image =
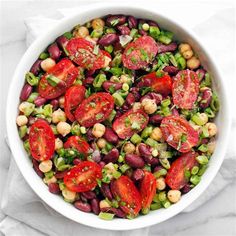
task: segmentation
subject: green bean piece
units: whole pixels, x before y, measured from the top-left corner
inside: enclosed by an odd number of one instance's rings
[[[154,173],[155,178],[157,179],[162,176],[165,176],[167,174],[167,170],[163,168],[155,172]]]
[[[198,150],[202,152],[207,152],[208,151],[208,147],[207,144],[202,144],[202,145],[198,147]]]
[[[166,200],[167,201],[163,201],[162,204],[164,208],[167,208],[171,206],[171,205],[170,201]]]
[[[197,160],[199,164],[204,165],[208,163],[208,158],[206,157],[208,156],[200,155],[196,157],[196,161]]]
[[[24,148],[29,155],[30,153],[30,149],[29,140],[27,140],[29,139],[25,140],[23,144]]]
[[[39,78],[34,75],[33,73],[29,72],[27,72],[25,76],[25,78],[28,84],[30,84],[32,86],[37,86],[39,81]]]
[[[167,199],[166,194],[166,193],[167,192],[163,191],[161,192],[160,192],[158,196],[159,196],[159,201],[163,202],[164,201]]]
[[[202,127],[201,128],[202,131],[201,136],[203,138],[208,138],[209,137],[209,133],[207,128],[204,126]]]
[[[107,46],[104,47],[104,48],[107,52],[111,54],[113,51],[113,46],[111,45]]]
[[[49,53],[45,52],[42,52],[39,56],[40,59],[43,60],[47,59],[49,57]]]
[[[169,55],[169,60],[172,64],[173,66],[177,67],[178,65],[178,64],[173,54],[171,52]]]
[[[155,202],[157,203],[152,203],[150,207],[151,210],[157,210],[161,208],[162,208],[162,206],[161,202]]]
[[[170,39],[172,38],[170,38],[165,35],[162,35],[162,34],[158,36],[158,41],[162,43],[167,45],[170,44],[172,40]]]
[[[142,208],[142,214],[145,215],[149,213],[150,209],[148,208]]]
[[[220,103],[217,95],[215,95],[217,94],[213,92],[212,96],[212,100],[211,101],[210,106],[212,110],[212,111],[216,112],[219,111]]]
[[[113,99],[114,97],[115,103],[116,105],[121,107],[124,103],[125,101],[121,95],[117,92],[116,91],[113,95],[112,93]]]
[[[196,185],[201,181],[201,177],[197,175],[192,175],[190,179],[190,182],[195,185]]]
[[[34,101],[39,95],[37,92],[33,92],[33,94],[32,92],[27,100],[27,102],[33,103]]]
[[[130,35],[133,39],[134,38],[137,37],[138,33],[138,30],[133,28],[132,30],[131,28]]]
[[[104,212],[100,212],[98,216],[100,219],[107,220],[112,220],[113,219],[115,214]]]
[[[27,133],[27,126],[25,125],[20,127],[19,128],[19,134],[20,138],[23,138]]]
[[[142,139],[136,132],[135,135],[134,133],[130,140],[133,144],[137,144],[141,143]]]
[[[199,167],[198,166],[194,166],[191,170],[191,174],[194,175],[196,175],[198,173],[199,169]]]
[[[181,70],[185,69],[186,67],[186,59],[183,57],[181,57],[177,59],[178,68]]]
[[[119,167],[120,171],[123,173],[125,173],[129,168],[130,170],[130,166],[126,164],[123,164],[123,165]]]
[[[43,109],[43,115],[46,117],[52,117],[53,110],[53,106],[50,104],[48,104],[44,106]]]
[[[146,144],[154,148],[156,148],[158,146],[158,142],[151,138],[148,138],[145,142]]]
[[[202,165],[199,170],[198,173],[199,176],[202,176],[205,172],[207,168],[207,165]]]
[[[151,135],[153,128],[154,127],[148,126],[142,131],[141,136],[141,138],[145,138],[144,139],[149,137]]]

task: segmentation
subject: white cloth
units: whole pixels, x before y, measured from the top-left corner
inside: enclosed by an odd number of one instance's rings
[[[8,236],[34,235],[38,236],[47,235],[56,236],[71,235],[95,235],[99,236],[110,235],[140,235],[144,236],[149,234],[149,228],[124,232],[116,232],[100,230],[95,229],[78,224],[67,219],[57,213],[41,201],[26,183],[18,169],[13,159],[12,159],[5,188],[2,199],[1,206],[4,212],[7,216],[0,224],[0,232]],[[226,46],[223,53],[218,46],[224,44],[233,46],[235,41],[234,34],[235,23],[233,19],[234,10],[230,9],[219,12],[198,25],[194,26],[194,30],[207,45],[207,46],[214,54],[222,68],[226,80],[230,83],[234,82],[235,75],[233,70],[234,66],[234,62],[230,57],[226,61],[224,55],[231,55],[232,48]],[[184,211],[191,211],[200,206],[221,190],[235,178],[236,174],[236,156],[234,140],[236,132],[236,123],[233,121],[230,143],[222,166],[214,181],[201,197]],[[25,22],[27,29],[27,46],[42,32],[47,28],[51,27],[58,21],[53,19],[38,16],[26,19]],[[82,9],[69,9],[59,10],[64,15],[69,15]],[[216,34],[213,38],[212,34]]]

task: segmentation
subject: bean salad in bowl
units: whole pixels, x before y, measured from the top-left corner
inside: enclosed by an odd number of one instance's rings
[[[19,114],[16,120],[24,147],[32,161],[33,168],[42,179],[51,193],[61,195],[65,201],[72,204],[78,209],[85,212],[92,212],[105,220],[111,220],[114,216],[131,219],[154,210],[170,207],[181,199],[181,195],[187,193],[199,183],[215,148],[217,129],[214,119],[219,109],[219,100],[211,85],[211,76],[201,64],[197,54],[189,43],[176,41],[173,33],[161,28],[158,23],[147,19],[137,19],[133,16],[119,15],[109,15],[74,27],[71,31],[66,32],[49,45],[40,55],[25,76],[25,82],[20,97]]]

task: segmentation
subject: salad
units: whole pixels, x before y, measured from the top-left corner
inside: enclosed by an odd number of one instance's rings
[[[20,137],[36,172],[47,186],[51,193],[61,195],[65,201],[70,203],[83,212],[92,212],[102,219],[110,220],[116,217],[132,219],[141,214],[145,215],[151,211],[169,207],[179,201],[182,195],[188,192],[200,182],[215,148],[217,129],[214,119],[219,109],[219,100],[211,85],[211,77],[201,64],[196,52],[188,43],[175,41],[173,33],[161,28],[156,22],[124,15],[109,15],[74,27],[71,31],[66,32],[49,45],[39,56],[25,76],[25,82],[20,95],[19,114],[16,120]]]

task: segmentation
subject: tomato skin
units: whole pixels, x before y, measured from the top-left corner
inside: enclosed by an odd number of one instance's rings
[[[89,127],[93,126],[96,123],[102,122],[108,118],[114,107],[114,99],[109,93],[103,92],[99,92],[92,95],[86,99],[78,106],[75,112],[75,117],[76,119],[82,126]]]
[[[114,197],[120,200],[117,202],[122,202],[126,203],[125,206],[120,206],[121,209],[128,215],[132,217],[136,217],[141,209],[142,204],[141,200],[141,196],[138,190],[131,179],[127,176],[123,175],[120,178],[111,182],[111,190]]]
[[[197,75],[196,72],[189,70],[183,70],[178,73],[175,78],[173,84],[172,92],[173,96],[173,100],[174,104],[180,108],[185,109],[192,109],[194,105],[194,103],[197,99],[199,91],[199,80]]]
[[[130,110],[128,111],[121,116],[116,119],[113,124],[113,129],[121,139],[123,139],[130,138],[134,133],[139,132],[145,128],[148,123],[149,119],[148,115],[141,109],[136,111]],[[132,129],[132,125],[134,124],[135,121],[139,126],[141,128],[137,129]]]
[[[168,144],[176,149],[180,152],[185,153],[190,151],[192,147],[196,146],[198,142],[199,137],[198,132],[194,130],[192,126],[188,123],[188,121],[181,117],[179,116],[171,115],[163,118],[160,126],[163,136],[163,137]],[[183,134],[186,138],[186,141],[181,141],[182,136]]]
[[[50,70],[46,73],[44,75],[41,79],[39,83],[38,90],[39,88],[39,94],[43,97],[47,99],[53,99],[58,97],[63,94],[66,90],[68,88],[72,85],[78,75],[78,70],[70,60],[65,58],[60,61]],[[49,84],[46,77],[49,75],[52,75],[59,78],[60,79],[65,83],[62,85],[53,86]]]
[[[165,96],[169,95],[172,91],[172,81],[171,77],[167,74],[165,74],[161,77],[157,77],[156,72],[152,72],[144,76],[138,84],[138,87],[151,87],[153,90],[154,91],[161,94]]]
[[[127,45],[123,54],[122,55],[122,60],[124,67],[125,67],[129,69],[137,70],[142,68],[146,66],[153,60],[157,53],[158,49],[157,44],[153,38],[149,36],[140,36],[136,41],[132,42]]]
[[[197,166],[198,164],[196,160],[197,153],[193,152],[188,152],[179,157],[172,163],[170,168],[167,173],[165,180],[166,184],[172,189],[177,190],[181,189],[187,182],[184,172],[187,170],[192,170],[190,169],[194,166]]]
[[[156,179],[154,175],[150,172],[146,171],[144,171],[144,176],[142,180],[141,179],[140,188],[140,192],[142,200],[142,208],[145,209],[149,209],[153,199],[156,193]]]
[[[94,49],[95,45],[91,42],[83,38],[71,38],[66,46],[66,49],[68,52],[72,61],[73,61],[80,66],[89,70],[96,70],[104,67],[104,61],[105,63],[104,54],[100,51],[102,50],[98,49],[96,54],[94,53]]]
[[[29,138],[30,151],[32,156],[35,160],[42,161],[51,159],[53,155],[55,148],[55,137],[53,132],[50,126],[46,121],[42,119],[38,119],[38,120],[34,122],[34,124],[30,127]]]
[[[85,94],[86,90],[84,86],[80,85],[76,85],[71,87],[66,91],[65,96],[65,98],[64,109],[67,117],[71,122],[75,121],[75,118],[73,114],[72,115],[72,110],[74,110],[82,101],[85,97]]]
[[[88,153],[89,153],[90,147],[89,145],[85,140],[78,136],[70,136],[64,144],[64,148],[73,148],[77,149],[77,151],[85,157],[87,157]]]
[[[97,163],[89,161],[83,161],[69,170],[63,179],[66,186],[70,191],[79,192],[84,192],[89,191],[96,187],[97,185],[97,179],[101,179],[102,177],[102,169]]]

